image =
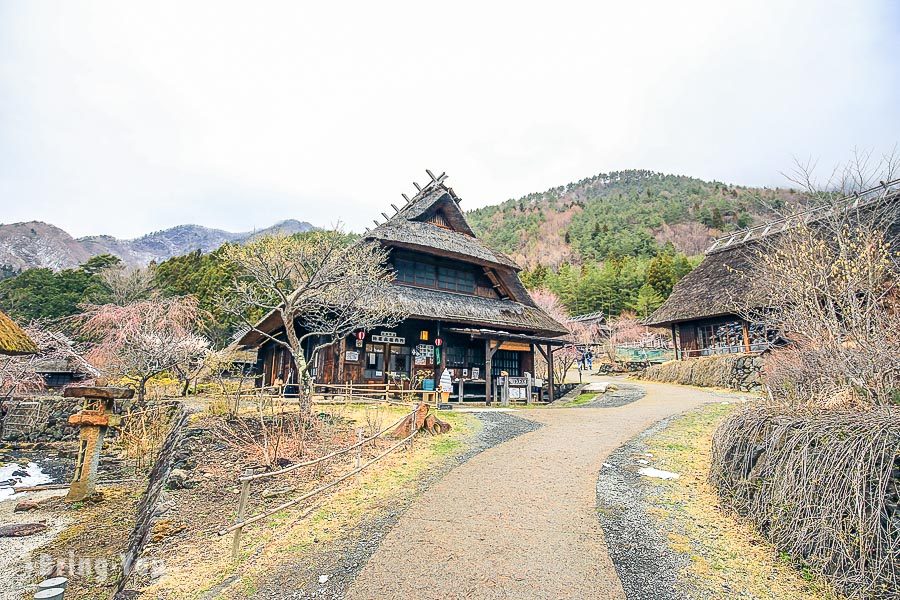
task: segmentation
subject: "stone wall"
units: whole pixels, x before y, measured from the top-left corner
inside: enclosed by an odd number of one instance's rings
[[[756,354],[732,354],[671,361],[648,367],[638,375],[638,379],[705,387],[716,387],[748,392],[760,390],[762,385],[761,373],[764,362],[763,356]]]
[[[26,399],[30,401],[37,401],[41,402],[40,419],[29,430],[23,433],[10,431],[4,433],[4,440],[11,442],[51,442],[77,439],[79,433],[78,429],[68,424],[68,417],[78,411],[81,405],[81,399],[65,398],[58,396],[34,396]],[[9,404],[15,405],[16,399]]]
[[[157,505],[171,473],[183,438],[188,419],[187,413],[181,405],[176,405],[171,416],[171,428],[163,443],[149,476],[147,487],[138,505],[136,523],[129,537],[128,546],[123,558],[123,573],[117,584],[115,598],[129,598],[133,596],[123,592],[129,577],[147,541],[153,524],[157,517]]]

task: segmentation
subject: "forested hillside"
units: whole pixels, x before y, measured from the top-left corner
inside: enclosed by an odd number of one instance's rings
[[[648,171],[635,170],[601,174],[539,193],[470,211],[466,216],[476,232],[491,246],[504,252],[525,268],[523,279],[530,288],[546,287],[557,293],[573,315],[602,310],[613,314],[632,309],[642,316],[655,309],[670,292],[673,284],[697,264],[703,251],[717,235],[767,219],[798,198],[791,190],[749,188]]]
[[[493,247],[508,254],[525,267],[530,268],[540,264],[555,268],[564,262],[600,260],[613,256],[654,256],[661,245],[671,241],[677,251],[690,255],[701,254],[712,238],[725,231],[748,226],[772,214],[763,204],[779,209],[792,201],[795,195],[787,190],[758,189],[705,181],[689,177],[634,170],[598,175],[539,193],[470,211],[466,215],[475,231]]]

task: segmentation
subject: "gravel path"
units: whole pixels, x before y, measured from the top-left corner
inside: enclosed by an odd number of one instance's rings
[[[265,584],[260,587],[259,596],[265,598],[291,598],[296,599],[317,598],[344,599],[345,591],[411,503],[407,501],[370,515],[353,531],[343,536],[340,542],[313,554],[302,564],[294,564],[267,575]],[[424,492],[452,470],[487,449],[539,428],[540,424],[518,417],[514,413],[485,411],[473,413],[482,422],[482,428],[464,452],[429,472],[419,483],[418,493]],[[320,574],[329,577],[324,583],[319,583]],[[223,588],[235,582],[236,578],[225,583]],[[209,593],[206,598],[216,597],[217,593]],[[293,589],[289,594],[284,593],[288,589]]]
[[[627,600],[678,600],[687,596],[679,589],[678,573],[687,566],[688,558],[684,555],[673,552],[659,530],[654,519],[649,515],[641,478],[637,471],[642,465],[638,461],[647,454],[646,440],[667,426],[674,416],[658,423],[612,453],[603,464],[597,483],[597,505],[599,518],[607,543],[609,554],[621,582]]]
[[[626,598],[608,551],[596,510],[598,474],[605,459],[613,450],[658,421],[698,405],[717,400],[714,395],[694,389],[647,382],[645,396],[621,407],[568,410],[526,410],[515,413],[540,424],[541,428],[484,451],[446,475],[412,504],[389,532],[346,593],[349,599],[394,598],[438,599],[455,598]]]

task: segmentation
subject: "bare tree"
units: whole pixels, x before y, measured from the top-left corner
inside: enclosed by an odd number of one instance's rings
[[[292,358],[296,382],[301,383],[301,404],[309,409],[309,371],[319,352],[346,337],[356,330],[395,325],[406,315],[391,302],[389,291],[394,275],[387,265],[387,252],[375,243],[348,243],[349,237],[337,230],[315,232],[299,236],[265,236],[242,246],[227,246],[222,256],[235,267],[234,281],[222,299],[224,310],[240,319],[249,327],[288,352]],[[262,312],[277,314],[283,327],[284,336],[260,328],[255,320],[247,317]],[[309,354],[303,353],[307,344],[312,345]]]
[[[617,356],[617,347],[621,344],[629,342],[637,342],[642,340],[646,335],[646,327],[641,324],[634,313],[628,312],[623,312],[617,317],[609,322],[609,334],[605,341],[604,348],[607,358],[610,364],[616,367],[618,363]]]
[[[118,265],[104,270],[99,273],[101,279],[111,292],[111,302],[117,305],[124,306],[136,301],[148,298],[152,289],[153,279],[153,272],[150,268],[132,267]]]
[[[176,297],[167,299],[142,300],[123,306],[113,304],[84,306],[85,311],[82,317],[82,333],[96,342],[88,355],[89,360],[109,375],[131,378],[137,382],[138,401],[144,401],[147,382],[156,375],[191,363],[208,352],[209,342],[196,332],[200,314],[196,299],[192,297]]]
[[[229,403],[229,411],[234,415],[239,414],[241,395],[245,386],[256,377],[240,359],[243,358],[242,353],[236,350],[232,345],[223,349],[209,353],[203,363],[203,368],[199,376],[204,380],[215,382],[219,387],[223,396],[227,398],[231,393],[235,396],[233,404]]]
[[[835,200],[835,189],[842,194],[861,191],[873,182],[897,176],[896,161],[890,155],[874,165],[886,175],[871,175],[872,162],[869,154],[858,155],[829,180],[832,187],[822,191],[806,165],[800,166],[794,180],[810,186],[809,194],[817,199],[816,208],[794,218],[795,224],[778,234],[760,240],[748,283],[756,290],[741,308],[747,320],[781,332],[790,344],[774,351],[775,356],[767,365],[767,386],[774,400],[795,405],[812,406],[847,405],[867,407],[893,403],[900,389],[900,277],[898,230],[899,190],[883,185],[863,195]]]

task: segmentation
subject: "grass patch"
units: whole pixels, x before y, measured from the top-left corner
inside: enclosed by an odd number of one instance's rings
[[[708,481],[712,433],[719,422],[736,407],[732,404],[715,403],[707,405],[676,419],[666,428],[648,439],[647,448],[654,458],[652,466],[681,474],[679,479],[654,482],[648,498],[653,516],[667,533],[670,547],[675,551],[689,556],[690,563],[684,578],[699,589],[701,597],[719,598],[747,597],[778,600],[833,600],[839,598],[826,584],[792,565],[746,521],[720,507],[717,494]]]
[[[566,402],[559,404],[559,406],[568,408],[569,407],[575,407],[587,404],[591,402],[598,396],[598,392],[583,392],[575,398]]]
[[[322,551],[333,548],[354,531],[366,518],[388,509],[396,510],[416,495],[420,481],[429,471],[467,448],[467,442],[481,427],[480,421],[472,414],[441,412],[439,417],[453,426],[448,434],[436,436],[421,434],[415,438],[412,450],[399,449],[357,476],[338,486],[333,493],[326,492],[312,503],[301,503],[245,528],[238,562],[230,559],[231,535],[220,537],[214,535],[212,525],[206,534],[175,549],[166,559],[167,571],[165,576],[141,592],[149,598],[200,598],[234,575],[241,576],[232,586],[218,592],[215,597],[250,597],[258,594],[270,576],[287,565],[298,565]],[[349,422],[352,427],[385,427],[402,415],[407,410],[394,407],[382,409],[375,414],[371,407],[342,406],[333,408],[332,416]],[[220,507],[226,524],[232,516],[238,499],[236,495]],[[340,472],[352,470],[352,457],[348,457]],[[394,441],[385,441],[378,446],[380,451]],[[333,473],[319,484],[334,479]],[[259,493],[265,486],[260,485],[253,493]],[[284,500],[299,494],[287,494]]]

